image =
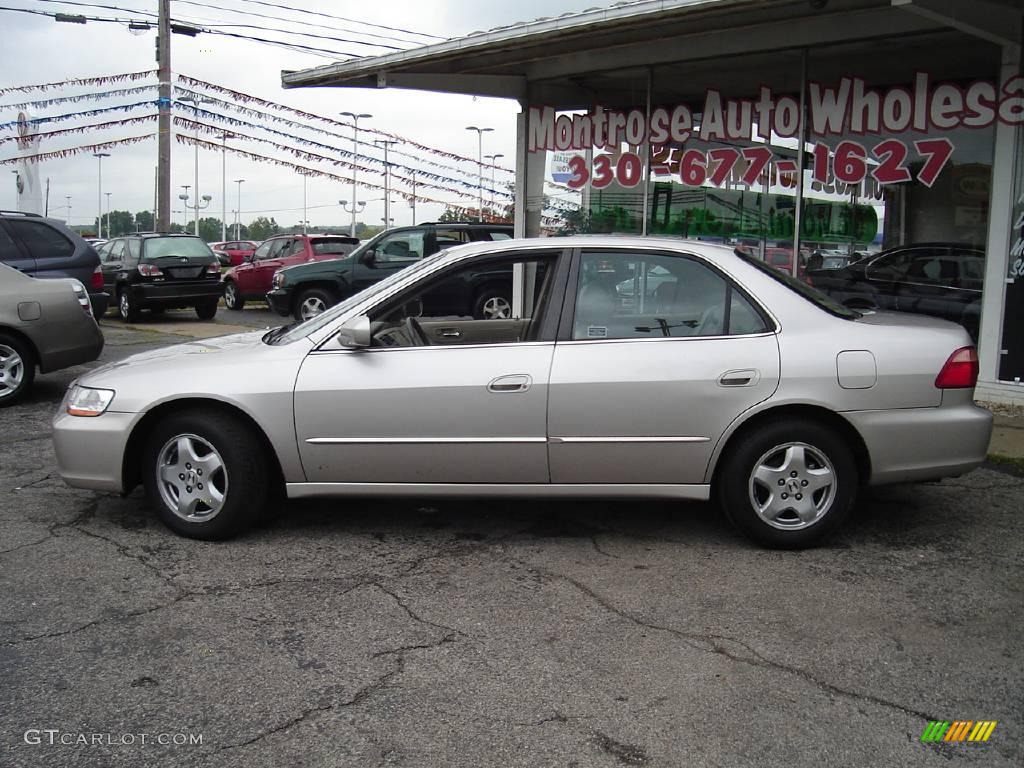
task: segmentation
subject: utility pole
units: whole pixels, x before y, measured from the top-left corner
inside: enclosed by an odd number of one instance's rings
[[[415,171],[412,171],[411,176],[411,187],[412,191],[410,203],[412,211],[412,224],[416,225],[416,176]]]
[[[44,210],[44,216],[48,217],[49,191],[50,193],[50,180],[47,176],[46,183],[45,201]]]
[[[172,88],[171,82],[170,9],[170,0],[158,0],[158,22],[157,51],[159,94],[158,134],[157,193],[157,217],[154,228],[157,232],[166,232],[170,231],[171,205],[171,110]]]
[[[390,165],[388,161],[388,149],[391,144],[398,143],[396,140],[374,140],[374,144],[384,147],[384,226],[385,230],[390,228],[390,186],[389,188]]]

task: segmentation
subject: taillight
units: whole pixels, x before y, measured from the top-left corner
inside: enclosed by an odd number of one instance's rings
[[[972,345],[955,350],[949,357],[939,373],[935,381],[935,386],[940,389],[955,388],[972,388],[976,385],[979,373],[979,364],[976,349]]]
[[[98,264],[97,266],[92,274],[90,282],[90,287],[97,291],[101,291],[104,286],[103,275],[101,267]]]
[[[162,276],[163,274],[159,267],[153,264],[139,264],[138,269],[140,274],[146,277],[151,277]]]

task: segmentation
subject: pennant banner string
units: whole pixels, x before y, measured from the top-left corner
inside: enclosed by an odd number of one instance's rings
[[[87,78],[78,78],[48,83],[28,85],[4,88],[0,88],[0,96],[7,93],[39,91],[72,86],[82,86],[105,85],[122,82],[140,80],[155,75],[158,71],[154,69],[145,71]]]
[[[44,108],[61,103],[75,103],[88,100],[99,100],[108,98],[139,94],[157,88],[157,84],[110,90],[72,96],[66,96],[37,101],[32,101],[10,104],[0,104],[0,110],[32,108]]]
[[[55,137],[61,135],[67,135],[81,133],[91,130],[102,130],[117,126],[123,126],[157,119],[158,113],[153,114],[94,124],[62,129],[35,134],[33,138],[43,139]],[[20,137],[15,135],[0,138],[0,144],[11,141],[15,141]]]
[[[155,137],[157,133],[150,133],[141,135],[94,144],[76,147],[50,152],[11,158],[0,159],[0,165],[16,163],[23,160],[27,162],[39,162],[52,159],[59,159],[87,152],[91,153],[98,150],[137,143]]]

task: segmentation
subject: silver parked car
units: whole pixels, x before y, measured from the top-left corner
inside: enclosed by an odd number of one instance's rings
[[[141,482],[164,523],[182,535],[213,540],[230,536],[283,496],[425,495],[715,498],[733,523],[747,535],[769,546],[804,547],[836,529],[850,509],[859,486],[941,478],[967,472],[985,460],[992,417],[971,400],[978,369],[976,354],[963,327],[925,316],[850,311],[772,267],[719,246],[687,241],[595,236],[479,243],[448,249],[402,270],[302,324],[150,351],[89,373],[71,386],[53,427],[60,474],[72,486],[125,493]],[[481,271],[520,281],[521,307],[510,319],[476,319],[452,309],[465,305],[460,292]]]
[[[94,360],[100,355],[104,344],[103,336],[93,316],[92,307],[86,288],[78,279],[36,279],[4,264],[0,264],[0,407],[11,406],[29,393],[37,370],[47,373]]]

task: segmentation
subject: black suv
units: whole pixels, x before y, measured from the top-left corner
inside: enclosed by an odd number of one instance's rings
[[[280,315],[291,315],[297,320],[302,321],[319,314],[329,307],[425,257],[452,246],[472,242],[510,239],[514,231],[511,225],[503,224],[434,222],[386,230],[373,237],[344,258],[301,264],[283,269],[274,274],[271,290],[266,295],[269,306]],[[511,300],[510,283],[502,279],[478,284],[466,310],[475,317],[501,318],[511,316]]]
[[[0,261],[35,278],[74,278],[82,283],[89,294],[94,316],[98,319],[107,311],[110,295],[105,291],[98,255],[91,245],[60,221],[28,213],[0,211]]]
[[[976,342],[978,337],[985,256],[983,249],[966,244],[940,242],[910,244],[894,248],[837,269],[807,269],[804,275],[805,281],[851,309],[890,310],[926,314],[959,323],[965,327]]]
[[[206,243],[196,235],[142,233],[110,240],[99,247],[104,285],[116,299],[119,315],[127,322],[137,322],[141,309],[148,309],[155,313],[166,309],[194,307],[199,318],[211,319],[215,316],[222,291],[219,260]]]

